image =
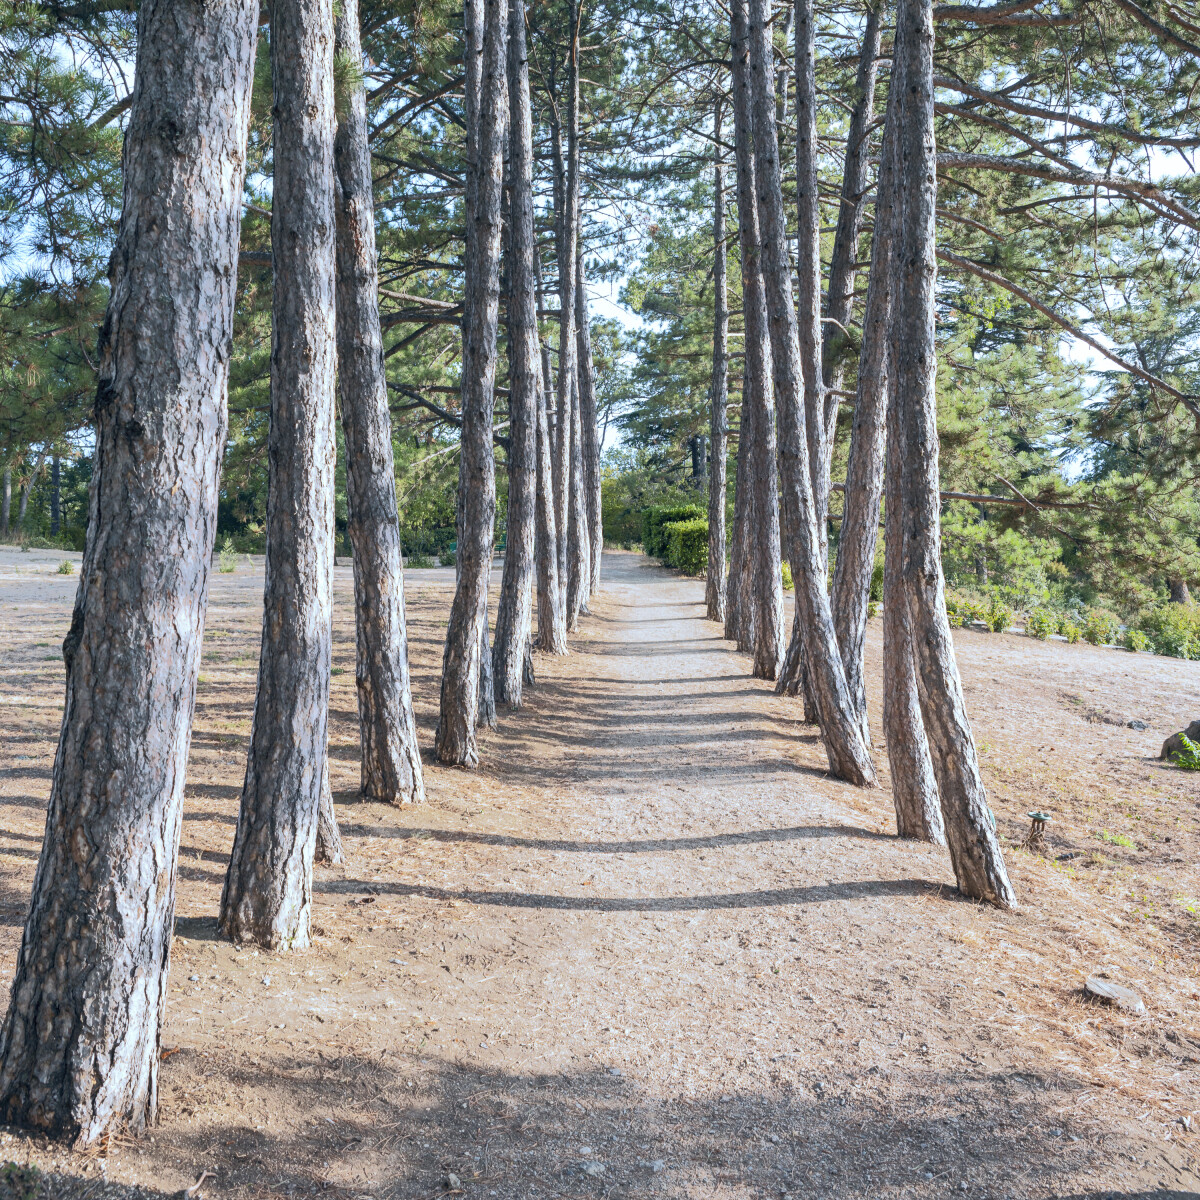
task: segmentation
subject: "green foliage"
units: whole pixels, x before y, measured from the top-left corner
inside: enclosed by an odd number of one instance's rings
[[[1025,632],[1028,636],[1040,640],[1046,640],[1058,630],[1058,616],[1044,606],[1039,606],[1030,611],[1025,621]]]
[[[1150,638],[1143,630],[1129,627],[1121,633],[1120,645],[1128,650],[1136,652],[1148,650],[1150,646]]]
[[[1082,637],[1092,645],[1115,644],[1119,630],[1119,623],[1113,614],[1103,609],[1093,608],[1088,611],[1082,626]]]
[[[672,522],[663,527],[667,541],[666,560],[669,565],[688,575],[701,575],[706,572],[708,549],[708,521],[702,517],[695,517],[690,519]]]
[[[1182,732],[1180,738],[1184,747],[1174,753],[1173,758],[1176,765],[1182,769],[1189,771],[1200,771],[1200,747]]]
[[[57,569],[57,573],[63,575],[73,575],[75,567],[72,561],[68,559],[64,559],[60,561]]]
[[[1148,635],[1150,646],[1156,654],[1187,659],[1200,659],[1200,606],[1193,604],[1182,604],[1166,603],[1140,614],[1136,622],[1138,628]]]
[[[693,520],[705,516],[705,510],[697,504],[680,504],[671,506],[652,506],[643,512],[641,520],[641,539],[644,551],[649,556],[665,559],[667,555],[667,526],[673,523]]]
[[[1058,631],[1070,645],[1080,642],[1082,635],[1082,628],[1072,616],[1065,614],[1059,618]]]
[[[408,569],[429,569],[436,566],[434,559],[429,556],[422,553],[415,553],[406,558],[404,566]]]
[[[993,632],[1006,632],[1012,624],[1013,618],[1013,610],[997,596],[992,596],[988,604],[984,620],[988,628]]]
[[[233,573],[236,568],[236,553],[231,537],[227,535],[219,552],[219,572],[224,573]]]
[[[794,584],[790,563],[784,561],[781,565],[782,585],[785,591],[789,591],[793,590]]]
[[[37,1168],[31,1165],[20,1165],[14,1162],[7,1162],[0,1165],[0,1196],[5,1200],[37,1200],[42,1189],[43,1175]]]
[[[1118,833],[1114,834],[1110,833],[1106,830],[1101,830],[1097,835],[1099,839],[1109,844],[1116,845],[1129,849],[1136,849],[1136,845],[1134,841],[1126,835]]]
[[[945,598],[946,611],[950,625],[955,628],[965,627],[974,622],[986,624],[988,609],[984,603],[976,598],[947,591]]]
[[[443,567],[452,567],[456,565],[457,559],[456,551],[452,549],[447,548],[440,553],[438,557],[438,564]]]

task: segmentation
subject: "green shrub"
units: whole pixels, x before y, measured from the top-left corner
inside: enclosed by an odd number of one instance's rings
[[[1200,747],[1182,732],[1179,736],[1183,744],[1183,749],[1175,752],[1173,756],[1176,765],[1182,769],[1190,771],[1200,771]]]
[[[993,597],[988,604],[984,620],[988,628],[993,632],[1005,632],[1011,626],[1013,618],[1013,612],[1011,608],[997,597]]]
[[[1124,630],[1120,639],[1120,644],[1126,649],[1132,651],[1144,651],[1150,648],[1150,637],[1142,630],[1130,627]]]
[[[219,553],[219,572],[224,573],[233,573],[236,566],[236,552],[233,545],[231,536],[226,535]]]
[[[664,528],[667,542],[666,560],[669,565],[686,574],[693,575],[703,575],[707,568],[708,544],[708,521],[702,517],[668,523]]]
[[[686,505],[654,506],[645,510],[642,515],[642,540],[644,551],[648,556],[665,559],[667,555],[667,535],[664,527],[669,524],[702,518],[706,516],[704,508],[695,504]]]
[[[1151,648],[1158,654],[1186,659],[1200,659],[1200,607],[1191,604],[1185,605],[1169,603],[1142,614],[1135,624],[1148,635]]]
[[[1082,627],[1082,637],[1092,645],[1110,644],[1114,643],[1117,637],[1119,626],[1115,616],[1104,609],[1092,609],[1087,614]]]
[[[1052,611],[1044,607],[1039,606],[1030,612],[1025,623],[1025,634],[1039,640],[1045,640],[1058,630],[1058,618]]]
[[[1058,632],[1065,638],[1068,643],[1073,644],[1079,642],[1082,636],[1082,630],[1079,624],[1072,617],[1065,616],[1060,619],[1059,623]]]
[[[787,591],[793,590],[794,586],[794,582],[789,562],[784,561],[781,566],[782,587]]]
[[[456,551],[453,549],[446,549],[441,552],[438,557],[438,564],[443,567],[452,567],[456,565]],[[430,566],[433,565],[431,560]]]
[[[435,563],[432,557],[421,553],[417,553],[407,557],[405,561],[405,566],[409,569],[427,569],[435,567]]]
[[[880,611],[881,603],[880,601],[872,600],[868,600],[867,612],[868,618],[874,618],[878,616]]]
[[[64,559],[60,561],[57,569],[57,573],[63,575],[70,575],[74,573],[74,565],[72,561],[68,559]]]

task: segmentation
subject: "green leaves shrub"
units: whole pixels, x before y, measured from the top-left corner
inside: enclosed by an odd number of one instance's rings
[[[708,552],[708,521],[702,517],[695,517],[690,519],[672,522],[662,527],[666,537],[666,562],[677,570],[690,575],[700,575],[706,573]]]

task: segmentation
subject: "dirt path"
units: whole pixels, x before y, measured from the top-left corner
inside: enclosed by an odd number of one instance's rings
[[[261,576],[253,570],[216,578],[192,759],[159,1127],[147,1142],[109,1147],[107,1177],[171,1192],[214,1170],[204,1193],[232,1197],[426,1197],[461,1188],[465,1196],[862,1197],[1185,1195],[1199,1191],[1194,1134],[1177,1122],[1199,1107],[1200,1013],[1194,920],[1173,911],[1135,922],[1137,879],[1154,877],[1167,893],[1196,895],[1197,788],[1147,762],[1147,752],[1198,698],[1194,664],[964,633],[960,654],[1003,832],[1016,841],[1026,809],[1053,789],[1062,818],[1059,852],[1135,801],[1166,815],[1127,861],[1100,857],[1090,872],[1016,852],[1010,855],[1023,909],[1003,915],[957,899],[944,852],[896,841],[887,791],[863,794],[826,779],[818,741],[703,616],[702,588],[623,553],[605,556],[604,591],[567,659],[540,659],[529,705],[484,739],[483,770],[470,774],[426,765],[430,804],[403,811],[351,802],[357,774],[348,571],[339,567],[333,777],[349,862],[317,874],[315,948],[290,957],[261,955],[216,941],[214,915],[236,811],[254,676]],[[0,758],[5,918],[1,970],[10,971],[37,846],[57,713],[41,703],[57,681],[30,654],[28,708]],[[429,745],[448,582],[441,573],[410,573],[416,706]],[[1137,1018],[1082,1003],[1082,974],[1100,968],[1139,986],[1150,1012]],[[11,1133],[0,1135],[0,1157],[27,1158],[81,1181],[101,1168]],[[17,648],[38,635],[30,614],[5,639],[5,694],[22,696]],[[37,579],[40,620],[69,619],[70,580]],[[1113,724],[1127,707],[1154,720],[1146,733]],[[1104,733],[1103,747],[1081,745],[1077,728]],[[0,578],[0,602],[14,614],[17,595]],[[1041,759],[1022,731],[1035,722]],[[1132,666],[1134,683],[1109,686]]]

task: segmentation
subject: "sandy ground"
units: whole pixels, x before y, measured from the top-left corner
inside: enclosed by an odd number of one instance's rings
[[[173,1195],[212,1171],[199,1190],[212,1198],[637,1197],[1172,1197],[1200,1192],[1200,779],[1154,761],[1161,739],[1200,715],[1200,667],[1192,663],[1005,635],[955,633],[967,696],[1021,909],[1005,915],[958,898],[945,851],[896,840],[887,787],[866,794],[827,779],[821,747],[791,700],[777,699],[703,615],[702,587],[621,552],[605,555],[604,589],[567,658],[540,658],[528,705],[482,738],[483,766],[471,774],[426,763],[427,805],[403,810],[359,803],[350,568],[338,566],[331,770],[348,863],[316,873],[314,948],[282,957],[217,941],[214,918],[236,815],[252,703],[261,613],[261,561],[215,576],[191,757],[159,1125],[140,1141],[120,1139],[85,1158],[11,1130],[0,1132],[0,1157],[48,1170],[43,1196]],[[76,578],[52,573],[63,554],[0,552],[0,975],[10,976],[41,833],[61,705],[60,641],[68,626]],[[416,707],[425,746],[431,744],[450,571],[412,571],[408,583]],[[1148,1009],[1139,1017],[1084,1001],[1080,985],[1095,970],[1138,990]],[[1047,856],[1018,850],[1032,807],[1053,812]],[[872,621],[871,696],[878,697],[879,623]]]

